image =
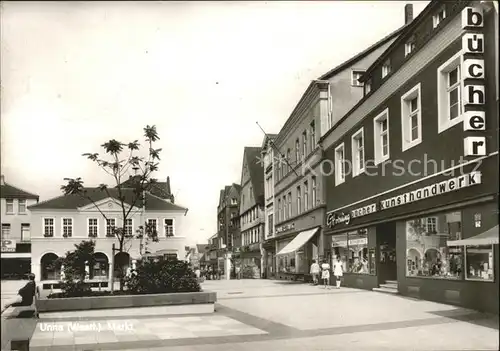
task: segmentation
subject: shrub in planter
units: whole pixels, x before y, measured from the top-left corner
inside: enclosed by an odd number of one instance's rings
[[[134,294],[176,293],[181,292],[200,292],[201,288],[195,274],[186,262],[175,260],[160,260],[156,261],[146,260],[139,260],[136,265],[136,269],[131,272],[131,276],[126,278],[125,284],[129,293]]]
[[[245,265],[242,269],[242,278],[245,279],[253,279],[255,275],[255,271],[254,266],[249,265]]]

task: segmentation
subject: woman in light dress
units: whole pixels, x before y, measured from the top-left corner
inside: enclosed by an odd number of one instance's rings
[[[327,260],[324,260],[324,261],[321,266],[321,279],[323,280],[325,289],[329,289],[330,273],[330,265],[329,265]]]
[[[340,289],[341,278],[343,275],[343,266],[339,256],[336,256],[334,261],[333,264],[333,273],[336,278],[336,288],[339,289]]]

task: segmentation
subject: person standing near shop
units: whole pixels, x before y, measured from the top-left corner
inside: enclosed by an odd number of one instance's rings
[[[313,281],[313,285],[318,285],[320,271],[321,271],[319,264],[315,261],[317,260],[313,260],[312,264],[310,268],[310,273],[312,276]]]
[[[321,278],[323,281],[325,289],[329,289],[330,277],[330,266],[327,261],[328,260],[324,260],[323,264],[321,266]]]
[[[333,264],[333,273],[336,279],[336,288],[340,290],[341,278],[343,275],[343,266],[339,256],[336,256],[335,260]]]

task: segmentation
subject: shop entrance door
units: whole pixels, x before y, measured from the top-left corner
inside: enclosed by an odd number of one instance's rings
[[[397,271],[396,248],[396,228],[395,223],[389,223],[387,224],[379,225],[376,230],[378,249],[378,283],[383,284],[389,281],[397,281]]]

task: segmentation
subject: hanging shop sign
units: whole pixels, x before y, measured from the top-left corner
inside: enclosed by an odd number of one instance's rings
[[[425,199],[479,184],[481,184],[481,171],[475,171],[470,173],[456,177],[428,186],[392,197],[364,207],[353,210],[349,212],[331,212],[327,213],[327,226],[332,228],[340,224],[349,225],[352,219],[374,213],[380,211],[400,206]]]
[[[295,229],[295,223],[292,222],[276,228],[276,233],[278,234],[287,231]]]
[[[4,239],[6,240],[2,240],[1,248],[1,252],[15,252],[16,250],[16,241],[14,240]]]
[[[484,107],[486,98],[484,81],[485,75],[485,63],[483,58],[485,42],[484,35],[480,32],[484,25],[484,16],[481,8],[471,7],[465,7],[462,12],[462,28],[466,31],[462,38],[463,63],[463,67],[461,80],[464,87],[463,92],[463,98],[464,106],[467,106],[467,110],[463,115],[463,127],[465,132],[468,132],[464,140],[464,156],[469,157],[474,157],[485,156],[487,152],[486,145],[486,136],[479,134],[486,129],[486,119],[485,112],[481,110]]]

